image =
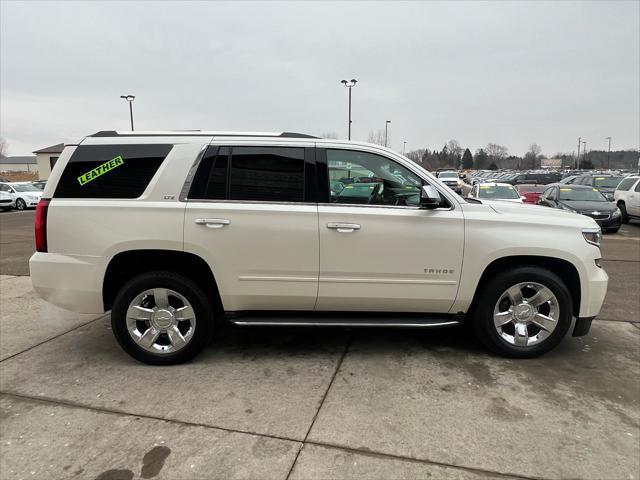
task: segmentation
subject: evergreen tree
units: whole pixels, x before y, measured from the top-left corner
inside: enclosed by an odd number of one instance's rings
[[[489,170],[497,170],[498,168],[495,162],[491,162],[491,164],[489,166]]]
[[[474,160],[475,168],[478,169],[486,169],[489,162],[487,153],[482,149],[480,149],[476,151],[476,152]]]
[[[465,169],[472,169],[473,167],[473,157],[469,149],[467,147],[464,152],[462,159],[462,168]]]

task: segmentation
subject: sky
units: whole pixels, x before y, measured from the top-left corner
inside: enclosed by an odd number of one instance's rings
[[[136,130],[195,129],[225,131],[292,131],[317,135],[329,132],[347,138],[348,96],[341,79],[358,79],[353,91],[352,139],[366,141],[370,131],[383,129],[388,119],[391,147],[399,151],[421,148],[440,149],[451,138],[474,151],[490,142],[508,146],[510,154],[523,155],[534,141],[547,156],[576,150],[579,135],[587,140],[587,149],[606,149],[606,136],[612,136],[612,150],[640,147],[640,1],[540,2],[229,2],[11,2],[0,2],[0,134],[8,144],[8,155],[23,155],[52,144],[73,141],[100,130],[129,130],[129,108],[120,95],[135,94],[134,119]]]

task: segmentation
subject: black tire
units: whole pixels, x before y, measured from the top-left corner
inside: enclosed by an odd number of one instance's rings
[[[214,312],[210,301],[200,287],[188,278],[174,272],[166,271],[153,271],[136,276],[125,284],[117,294],[113,304],[111,316],[111,324],[116,339],[122,348],[131,356],[137,360],[150,365],[170,365],[182,363],[189,361],[202,351],[210,342],[213,336],[215,323]],[[146,351],[133,340],[127,328],[126,316],[129,306],[136,296],[145,291],[154,288],[168,288],[184,296],[192,306],[197,320],[192,338],[184,347],[174,353],[156,354]]]
[[[523,266],[499,273],[488,279],[483,287],[476,307],[472,317],[474,331],[479,340],[491,351],[502,356],[513,358],[532,358],[543,354],[555,348],[565,336],[571,324],[573,312],[571,295],[564,282],[553,272],[538,266]],[[505,291],[512,286],[523,282],[534,282],[542,285],[550,289],[558,301],[560,312],[555,329],[546,339],[535,345],[524,347],[512,345],[502,338],[494,325],[493,314],[496,304]]]
[[[22,211],[26,210],[27,206],[25,201],[21,198],[18,198],[16,201],[16,209],[20,211]]]
[[[624,224],[628,224],[630,220],[626,210],[626,205],[622,202],[621,202],[617,205],[620,210],[621,214],[621,222]]]
[[[617,228],[606,229],[605,232],[608,233],[617,233],[620,229],[620,227],[615,227]]]

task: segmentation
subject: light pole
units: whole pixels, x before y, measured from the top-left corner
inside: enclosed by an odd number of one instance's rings
[[[134,124],[133,119],[132,104],[135,99],[135,95],[121,95],[120,98],[124,99],[129,103],[130,117],[131,127],[131,131],[134,131]]]
[[[385,123],[385,142],[384,146],[387,147],[388,145],[388,126],[391,122],[390,120],[386,120]]]
[[[576,164],[575,168],[578,170],[579,170],[580,160],[580,153],[581,137],[578,137],[578,148],[576,160]]]
[[[609,171],[610,169],[610,158],[611,140],[611,136],[607,137],[604,138],[608,140],[608,147],[607,164]]]
[[[405,154],[405,150],[407,142],[406,140],[404,141],[403,142],[403,155]]]
[[[584,140],[583,142],[582,140],[583,148],[583,154],[584,162],[582,163],[586,162],[587,158],[586,153],[586,140]]]
[[[344,80],[340,82],[345,85],[349,90],[348,99],[349,104],[348,109],[349,107],[348,114],[348,140],[350,140],[351,136],[351,122],[352,124],[351,115],[351,91],[353,86],[357,83],[357,79],[351,79],[350,81]]]

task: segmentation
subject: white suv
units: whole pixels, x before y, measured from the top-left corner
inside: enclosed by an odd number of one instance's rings
[[[623,223],[628,223],[630,219],[640,219],[640,176],[631,176],[627,177],[619,183],[614,193],[614,200],[621,213]]]
[[[207,345],[221,319],[237,325],[439,327],[470,323],[482,342],[494,352],[511,357],[532,357],[550,350],[560,342],[573,324],[573,336],[586,335],[605,298],[608,278],[600,265],[600,230],[593,219],[561,211],[514,204],[462,199],[423,168],[391,150],[370,144],[321,139],[299,134],[243,134],[192,132],[99,132],[65,148],[54,168],[36,213],[36,252],[29,262],[34,288],[45,299],[67,309],[87,313],[111,312],[112,329],[120,345],[136,359],[152,364],[170,364],[189,360]]]

